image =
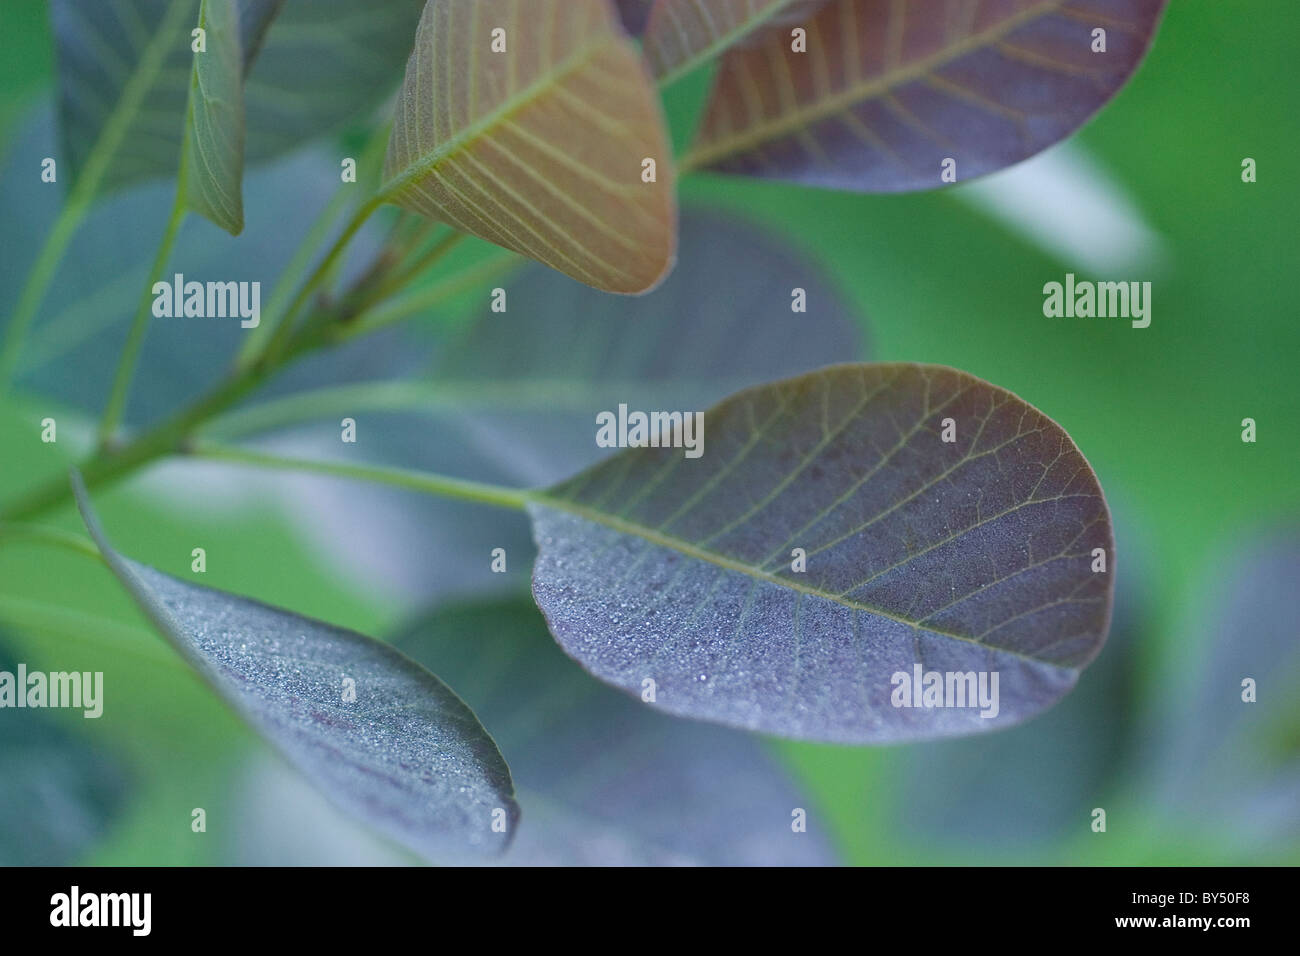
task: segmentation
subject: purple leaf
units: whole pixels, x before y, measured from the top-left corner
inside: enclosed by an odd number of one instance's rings
[[[1014,724],[1039,712],[1067,693],[1106,639],[1113,589],[1113,545],[1109,513],[1095,475],[1061,427],[1016,396],[965,373],[938,365],[843,365],[740,392],[706,412],[701,455],[691,458],[684,447],[633,447],[542,493],[529,506],[539,550],[533,593],[560,645],[599,678],[639,696],[649,679],[657,686],[655,705],[669,712],[786,736],[851,743],[879,743],[960,735]],[[932,673],[943,681],[942,706],[930,706]]]
[[[109,567],[148,618],[209,686],[337,806],[426,858],[443,861],[503,851],[513,835],[518,816],[509,771],[495,744],[467,706],[438,678],[391,647],[363,635],[241,597],[183,581],[125,557],[113,549],[102,532],[79,475],[73,483],[84,520]]]
[[[909,0],[832,0],[805,22],[806,52],[796,52],[790,26],[765,31],[751,47],[732,50],[722,59],[697,141],[682,165],[866,192],[890,192],[931,188],[989,173],[1027,158],[1072,134],[1117,93],[1136,69],[1152,40],[1165,0]]]

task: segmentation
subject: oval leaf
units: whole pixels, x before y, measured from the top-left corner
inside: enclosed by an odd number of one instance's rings
[[[655,285],[672,264],[675,239],[675,204],[672,161],[657,95],[634,46],[623,32],[607,0],[429,0],[422,16],[397,107],[385,168],[384,198],[542,262],[585,283],[607,291],[639,294]],[[643,182],[644,160],[656,163],[656,182]]]
[[[468,707],[442,681],[396,650],[371,638],[244,598],[184,582],[118,554],[106,540],[78,475],[73,482],[84,520],[111,569],[152,622],[216,692],[336,804],[402,844],[432,859],[470,852],[501,852],[512,837],[518,816],[509,771],[496,746]],[[493,812],[506,810],[507,832],[493,832]],[[345,700],[346,679],[353,681],[355,700]]]
[[[742,41],[760,27],[774,25],[792,18],[794,22],[812,13],[825,0],[657,0],[651,9],[645,29],[644,50],[656,76],[666,83],[684,74],[713,56]]]
[[[244,65],[240,47],[239,24],[234,0],[202,0],[198,24],[206,33],[205,52],[194,54],[186,131],[181,164],[186,206],[234,235],[242,231],[244,223],[242,188],[244,149],[244,118],[242,80]]]
[[[753,48],[732,50],[722,59],[696,145],[684,165],[861,191],[888,192],[941,186],[945,160],[954,160],[957,181],[992,172],[1033,155],[1074,132],[1123,86],[1149,47],[1165,0],[1006,0],[981,3],[940,0],[832,0],[806,23],[807,53],[792,52],[789,30],[768,30]],[[1105,30],[1105,52],[1094,52],[1097,29]]]
[[[956,735],[1008,725],[1035,714],[1066,693],[1103,643],[1109,620],[1113,577],[1090,570],[1098,547],[1113,565],[1109,514],[1096,478],[1066,432],[1020,398],[967,374],[938,365],[844,365],[741,392],[706,412],[703,455],[686,459],[683,447],[634,447],[543,493],[529,506],[539,551],[533,593],[561,646],[598,677],[636,694],[648,677],[657,683],[657,705],[674,713],[782,735],[850,743],[885,742]],[[921,673],[971,674],[997,695],[997,713],[980,706],[924,707],[898,706],[901,674],[910,682]],[[806,571],[795,568],[802,548]]]

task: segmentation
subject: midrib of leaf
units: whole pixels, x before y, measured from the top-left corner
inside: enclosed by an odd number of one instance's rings
[[[164,638],[180,655],[185,660],[191,662],[207,681],[211,679],[203,661],[198,655],[175,638],[174,634],[185,633],[184,625],[163,602],[151,600],[151,588],[136,572],[130,561],[117,552],[110,544],[96,514],[91,511],[88,504],[89,498],[80,474],[73,471],[74,492],[78,500],[78,507],[91,537],[99,549],[105,562],[118,576],[134,598],[149,609],[146,614],[161,632]]]
[[[787,111],[783,115],[751,127],[744,133],[693,149],[678,162],[683,172],[707,165],[725,156],[748,150],[768,141],[796,132],[809,125],[836,114],[858,102],[876,97],[901,84],[922,78],[941,67],[1002,38],[1016,29],[1041,17],[1058,11],[1067,0],[1043,0],[1039,4],[1009,17],[981,33],[973,34],[933,54],[870,79],[853,84],[842,91],[819,101]]]
[[[776,13],[789,4],[792,0],[772,0],[760,13],[752,15],[730,30],[715,36],[714,40],[704,48],[657,79],[661,86],[667,86],[685,74],[734,44],[770,20]]]
[[[868,604],[848,599],[841,595],[787,579],[752,565],[699,547],[682,539],[608,513],[590,508],[569,500],[555,497],[547,491],[529,493],[528,500],[569,513],[619,532],[641,538],[654,545],[667,548],[687,556],[727,570],[738,572],[753,579],[825,599],[850,609],[881,617],[912,628],[1031,662],[1069,669],[1056,662],[1035,657],[1009,648],[980,641],[968,636],[938,628]]]
[[[582,46],[554,68],[503,102],[493,110],[466,127],[445,143],[435,148],[381,187],[375,199],[388,201],[431,173],[447,158],[464,150],[502,121],[508,119],[545,93],[550,87],[587,65],[600,49],[608,45],[613,37],[603,33],[596,39]]]
[[[200,164],[205,176],[199,180],[202,198],[210,203],[218,217],[228,221],[214,223],[235,235],[243,229],[242,195],[238,187],[242,174],[242,169],[235,174],[236,196],[230,195],[218,168],[225,164],[216,154],[215,142],[211,149],[205,149],[204,140],[196,126],[196,116],[201,101],[206,121],[204,130],[213,141],[219,132],[211,122],[210,115],[220,111],[222,101],[211,93],[207,86],[199,57],[210,55],[206,53],[193,55],[185,116],[184,133],[177,183],[177,194],[184,197],[186,207],[206,216],[206,212],[197,206],[189,194],[192,176]],[[209,0],[202,0],[200,7],[199,27],[208,30]],[[238,30],[237,9],[232,5],[233,23],[222,24]],[[212,52],[212,56],[220,56],[224,49],[219,45]],[[241,128],[243,119],[241,110],[240,120]]]

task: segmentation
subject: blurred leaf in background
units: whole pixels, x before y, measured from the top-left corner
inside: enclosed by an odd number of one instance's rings
[[[6,709],[0,722],[0,858],[0,865],[66,865],[78,861],[102,838],[121,813],[132,792],[129,768],[111,744],[91,729],[95,718],[87,720],[79,709],[68,711],[87,732],[43,709]],[[0,642],[0,672],[16,675],[20,659],[9,645]]]
[[[73,473],[77,502],[90,533],[109,568],[174,650],[253,728],[336,805],[431,860],[503,851],[512,837],[519,816],[509,772],[496,745],[462,700],[443,682],[389,646],[371,638],[228,593],[183,581],[121,555],[107,542],[79,473]]]
[[[525,599],[491,604],[455,605],[436,611],[396,639],[397,646],[447,675],[489,726],[510,763],[524,816],[516,842],[502,862],[521,864],[628,865],[699,864],[722,865],[815,865],[836,862],[817,807],[789,781],[757,737],[657,714],[635,699],[598,683],[555,645],[538,610]],[[806,830],[795,830],[796,810],[804,810]]]
[[[1300,662],[1300,615],[1295,596],[1300,559],[1300,528],[1273,528],[1245,544],[1231,546],[1206,589],[1206,599],[1195,603],[1198,610],[1205,609],[1193,644],[1197,652],[1190,667],[1160,690],[1164,706],[1159,733],[1149,736],[1146,757],[1156,782],[1154,803],[1171,815],[1165,826],[1203,832],[1218,849],[1244,850],[1269,859],[1300,837]]]

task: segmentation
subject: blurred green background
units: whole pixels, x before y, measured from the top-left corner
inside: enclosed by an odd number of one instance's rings
[[[680,184],[683,205],[726,209],[765,225],[828,275],[861,317],[873,359],[947,363],[1009,388],[1066,427],[1098,472],[1115,514],[1119,603],[1110,644],[1066,701],[1036,722],[984,739],[877,749],[766,742],[808,794],[810,810],[846,862],[867,864],[982,863],[1172,864],[1300,862],[1300,740],[1296,538],[1300,515],[1295,422],[1299,419],[1296,225],[1300,220],[1300,6],[1284,1],[1173,0],[1149,57],[1130,85],[1070,142],[1126,198],[1152,238],[1142,259],[1095,278],[1153,281],[1153,322],[1145,331],[1116,320],[1044,319],[1041,286],[1070,272],[1094,271],[1036,241],[965,192],[981,184],[922,194],[866,196],[693,174]],[[0,548],[0,639],[29,666],[105,671],[106,717],[46,711],[51,733],[79,741],[46,788],[25,787],[0,748],[0,815],[9,829],[27,827],[36,803],[49,800],[86,832],[60,860],[124,864],[196,864],[229,861],[231,833],[244,825],[235,785],[247,764],[267,751],[148,629],[108,573],[83,558],[17,542]],[[391,634],[419,609],[368,588],[330,561],[272,499],[245,498],[219,508],[162,498],[140,481],[98,495],[100,510],[122,551],[176,574],[188,573],[190,541],[202,542],[210,557],[206,583],[375,635]],[[48,95],[53,65],[45,5],[25,0],[0,6],[0,133],[9,154],[25,116]],[[28,390],[0,408],[0,501],[66,466],[70,442],[41,445],[36,424],[47,413],[75,422],[78,412]],[[690,131],[704,83],[695,77],[669,91],[667,103],[676,136]],[[1259,679],[1261,724],[1235,725],[1240,677]],[[1,235],[6,260],[43,240],[7,219]],[[209,833],[190,833],[189,809],[208,809]],[[56,862],[32,858],[0,841],[0,862]],[[1258,183],[1241,183],[1242,158],[1258,161]],[[102,774],[87,767],[86,748],[114,764]],[[1089,829],[1094,807],[1108,810],[1107,833]],[[1258,443],[1240,441],[1245,416],[1258,422]],[[73,531],[79,524],[67,508],[54,520]],[[72,797],[56,787],[59,780],[78,782]],[[1226,652],[1236,669],[1215,669]]]

